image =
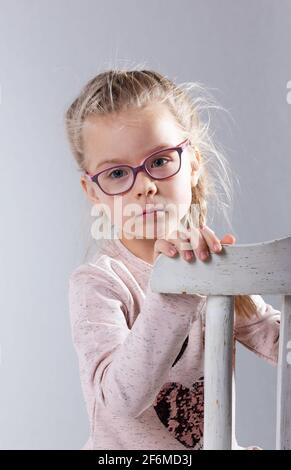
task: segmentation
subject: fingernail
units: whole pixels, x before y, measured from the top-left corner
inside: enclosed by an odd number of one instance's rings
[[[218,244],[214,244],[214,250],[216,251],[220,251],[221,247],[222,246]]]
[[[185,256],[186,260],[190,260],[192,258],[192,254],[190,252],[186,252]]]
[[[200,254],[200,258],[203,260],[207,258],[208,257],[208,253],[204,251],[205,252],[201,252]]]
[[[169,248],[169,253],[173,255],[176,253],[176,249],[174,247],[170,247],[172,248]]]

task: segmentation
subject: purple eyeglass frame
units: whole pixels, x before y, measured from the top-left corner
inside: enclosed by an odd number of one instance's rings
[[[180,171],[181,165],[181,156],[184,149],[189,145],[191,145],[191,142],[188,138],[176,146],[158,150],[148,156],[144,159],[142,164],[136,167],[133,167],[129,165],[123,164],[115,165],[104,170],[94,175],[90,175],[89,172],[85,171],[85,175],[92,181],[96,183],[101,190],[107,195],[112,196],[120,194],[124,194],[131,190],[135,182],[137,175],[139,171],[145,171],[148,176],[153,179],[158,180],[164,180],[170,178],[175,175]],[[177,150],[179,155],[179,167],[177,171],[173,175],[163,178],[152,178],[152,177],[146,168],[146,161],[153,156],[162,152],[166,151],[168,150]],[[134,174],[132,185],[125,191],[117,193],[112,194],[107,192],[103,190],[98,181],[98,177],[99,177],[101,173],[111,170],[115,168],[119,168],[121,166],[130,168],[133,172],[133,176]]]

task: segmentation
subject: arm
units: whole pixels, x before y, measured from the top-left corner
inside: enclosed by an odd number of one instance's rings
[[[164,383],[168,372],[180,350],[183,342],[187,336],[198,307],[202,308],[205,299],[200,296],[183,294],[165,294],[153,293],[148,285],[142,307],[131,329],[127,325],[127,317],[131,294],[119,277],[106,269],[84,267],[76,270],[70,277],[69,290],[69,299],[73,340],[78,356],[83,379],[92,390],[94,397],[98,400],[114,414],[136,417],[152,404],[157,394]]]
[[[280,311],[273,308],[270,304],[266,304],[262,297],[259,295],[251,295],[251,297],[256,304],[258,316],[250,319],[246,319],[238,318],[235,314],[235,324],[234,328],[235,338],[241,343],[256,354],[270,363],[276,365],[278,361],[279,333],[280,329]]]

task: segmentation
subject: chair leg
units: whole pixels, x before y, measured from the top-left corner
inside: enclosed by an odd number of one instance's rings
[[[233,346],[234,299],[234,296],[208,296],[207,300],[206,309],[205,348],[204,376],[205,386],[204,409],[204,450],[231,450],[232,444],[232,398]]]
[[[276,438],[276,450],[291,450],[291,409],[290,405],[291,401],[291,295],[287,295],[283,297],[283,304],[281,312],[280,334],[279,345],[277,380],[277,415]]]

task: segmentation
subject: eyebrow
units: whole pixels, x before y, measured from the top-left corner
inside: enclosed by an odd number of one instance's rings
[[[175,147],[174,145],[170,144],[160,144],[159,146],[155,147],[147,152],[147,156],[149,156],[157,151],[169,148]],[[127,163],[124,161],[119,161],[121,160],[117,158],[113,158],[111,159],[107,159],[99,163],[98,164],[95,168],[95,171],[100,167],[106,163]],[[143,159],[146,158],[145,156]]]

